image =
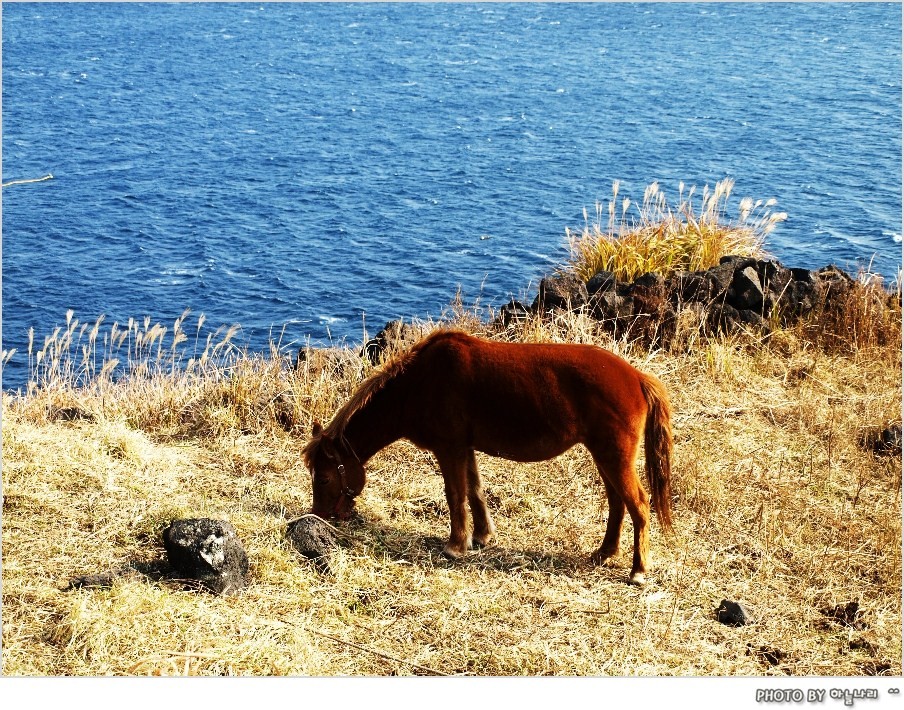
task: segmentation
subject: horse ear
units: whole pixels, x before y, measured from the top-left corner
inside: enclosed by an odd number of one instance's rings
[[[328,458],[335,461],[339,461],[339,455],[333,440],[328,435],[323,435],[320,440],[321,449]]]
[[[312,437],[316,437],[320,435],[322,431],[322,426],[318,421],[314,421],[312,429]]]

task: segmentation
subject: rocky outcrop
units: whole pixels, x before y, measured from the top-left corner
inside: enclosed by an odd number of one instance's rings
[[[386,323],[376,336],[365,343],[360,353],[361,357],[366,357],[372,364],[377,365],[406,344],[414,341],[417,337],[417,330],[399,320],[394,320]]]
[[[832,307],[846,297],[855,283],[851,276],[834,266],[813,270],[786,267],[777,261],[732,255],[723,257],[718,265],[704,271],[678,272],[666,277],[656,273],[643,274],[630,283],[620,281],[609,271],[600,271],[584,283],[572,276],[558,274],[542,279],[538,295],[530,310],[535,313],[546,314],[558,309],[585,310],[618,336],[627,333],[650,344],[668,342],[674,334],[677,314],[690,308],[700,313],[702,330],[709,332],[727,332],[740,328],[768,331],[775,325],[787,325],[815,311]],[[504,326],[516,319],[513,312],[501,314],[500,321]]]
[[[505,327],[512,323],[523,321],[530,317],[532,310],[522,303],[513,299],[509,302],[501,307],[498,318],[500,323]]]
[[[556,309],[574,310],[580,308],[588,302],[588,288],[581,280],[574,276],[567,274],[555,274],[541,280],[536,298],[533,304],[533,310],[550,311]]]

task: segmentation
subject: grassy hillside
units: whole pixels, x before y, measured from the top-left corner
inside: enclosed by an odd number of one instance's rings
[[[679,318],[680,333],[666,350],[647,351],[626,340],[616,340],[584,313],[561,313],[498,326],[463,308],[452,311],[445,322],[486,337],[510,340],[597,343],[663,380],[672,396],[675,446],[673,469],[675,535],[666,538],[653,520],[649,582],[641,589],[629,586],[631,523],[626,517],[621,556],[610,566],[592,567],[588,558],[601,542],[607,511],[602,487],[587,452],[580,446],[549,462],[522,465],[478,454],[499,543],[455,563],[440,556],[449,528],[442,482],[434,457],[401,441],[372,458],[357,520],[337,525],[343,540],[325,575],[284,541],[286,523],[310,510],[312,484],[299,455],[314,420],[326,421],[374,367],[353,349],[311,351],[298,368],[277,353],[255,357],[231,350],[228,332],[198,347],[204,355],[178,365],[178,344],[195,336],[182,320],[170,329],[145,323],[81,326],[76,320],[30,355],[36,381],[22,397],[3,396],[3,670],[4,674],[311,675],[473,674],[484,675],[853,675],[901,673],[901,461],[866,447],[870,431],[901,419],[900,310],[874,318],[875,293],[865,287],[851,306],[861,336],[882,329],[881,337],[843,338],[850,321],[834,313],[832,333],[815,321],[763,334],[703,335],[693,312]],[[225,519],[236,527],[251,562],[250,585],[233,597],[188,590],[166,577],[160,532],[173,518],[206,516]],[[741,602],[752,612],[753,623],[736,629],[717,622],[715,611],[723,598]],[[76,576],[127,570],[108,586],[65,589]],[[841,617],[834,609],[853,601],[859,604],[857,616]],[[431,332],[436,323],[418,323],[414,337]],[[130,376],[110,379],[116,367]]]

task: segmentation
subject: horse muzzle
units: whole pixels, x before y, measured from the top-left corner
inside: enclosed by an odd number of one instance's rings
[[[327,520],[332,520],[337,519],[341,521],[346,521],[353,516],[355,503],[354,498],[342,494],[331,509],[318,509],[315,505],[312,510],[312,514]]]

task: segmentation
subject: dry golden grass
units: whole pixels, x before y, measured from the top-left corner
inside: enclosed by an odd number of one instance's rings
[[[776,200],[754,201],[748,197],[740,200],[738,220],[733,221],[726,219],[726,207],[734,185],[733,179],[726,179],[716,183],[712,191],[705,186],[698,206],[694,204],[695,185],[685,193],[683,182],[679,187],[678,204],[672,207],[656,182],[647,187],[636,217],[629,218],[631,199],[623,198],[620,204],[620,214],[617,218],[619,185],[617,181],[613,184],[613,195],[608,204],[608,225],[603,227],[603,205],[597,202],[595,222],[591,224],[585,209],[585,226],[579,235],[567,230],[571,255],[568,269],[586,282],[601,269],[613,272],[619,280],[630,281],[647,272],[697,271],[715,266],[723,255],[764,256],[763,243],[777,223],[787,218],[787,214],[772,211]]]
[[[763,339],[748,335],[703,339],[690,323],[675,352],[646,352],[602,333],[597,323],[580,314],[558,314],[551,322],[533,319],[498,332],[465,311],[455,321],[472,332],[505,339],[592,342],[614,350],[664,381],[674,402],[675,535],[669,540],[654,522],[650,579],[643,590],[627,585],[632,529],[627,520],[621,556],[613,566],[591,567],[588,557],[601,541],[607,506],[591,460],[580,446],[549,462],[525,465],[478,455],[500,542],[453,564],[439,555],[449,528],[441,478],[433,457],[401,441],[378,454],[369,464],[369,481],[359,501],[360,521],[340,525],[344,545],[332,556],[332,574],[322,575],[283,540],[286,523],[311,507],[310,479],[298,456],[314,419],[327,420],[372,368],[352,351],[314,351],[298,371],[278,356],[224,355],[183,371],[168,366],[165,344],[132,377],[113,382],[105,373],[75,384],[65,357],[24,397],[3,397],[3,672],[8,675],[401,675],[438,673],[489,675],[856,675],[901,672],[901,459],[881,458],[857,446],[863,429],[901,420],[900,322],[891,344],[864,344],[835,353],[816,346],[804,326]],[[227,518],[236,528],[251,561],[250,584],[237,596],[223,597],[182,589],[152,573],[164,555],[159,533],[175,517]],[[715,610],[723,598],[740,601],[753,611],[754,624],[734,629],[716,622]],[[73,576],[134,569],[108,587],[62,591]],[[830,619],[822,610],[852,601],[859,602],[864,622],[852,628]],[[61,421],[65,408],[77,408],[91,417]]]

